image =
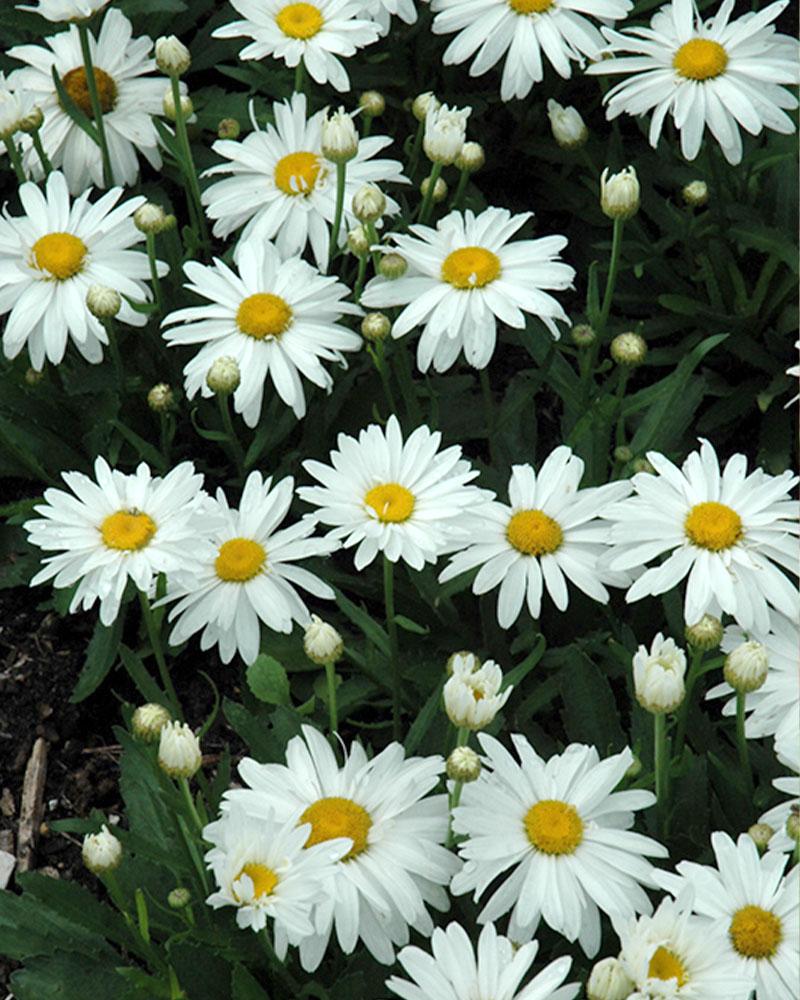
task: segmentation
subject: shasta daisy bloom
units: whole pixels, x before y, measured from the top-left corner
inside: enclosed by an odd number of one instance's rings
[[[759,823],[766,823],[775,831],[768,844],[768,850],[792,853],[796,850],[800,837],[795,829],[793,835],[786,826],[790,820],[800,826],[800,745],[796,745],[792,753],[780,756],[781,761],[792,771],[791,775],[774,779],[772,783],[774,788],[791,798],[771,808],[759,818]]]
[[[642,884],[652,886],[652,866],[644,856],[666,857],[667,852],[660,844],[631,830],[634,811],[654,804],[654,794],[642,790],[614,791],[634,758],[629,749],[601,761],[595,748],[573,743],[562,753],[544,762],[523,735],[511,735],[520,763],[495,739],[480,733],[478,739],[486,757],[479,779],[464,787],[460,804],[453,812],[453,830],[466,838],[458,847],[466,865],[452,880],[451,890],[456,895],[474,891],[476,901],[502,873],[512,869],[507,878],[496,888],[478,917],[481,922],[491,922],[510,910],[509,938],[521,942],[535,934],[540,918],[570,941],[578,939],[585,953],[591,957],[598,951],[601,932],[599,911],[622,918],[652,911]]]
[[[209,217],[215,221],[214,235],[224,237],[246,224],[242,237],[253,235],[260,239],[274,240],[282,257],[286,258],[302,253],[309,241],[318,267],[323,268],[328,264],[329,228],[334,219],[336,198],[336,166],[322,155],[322,126],[327,109],[322,109],[306,120],[306,95],[294,93],[290,100],[273,104],[274,124],[248,134],[242,141],[218,140],[211,148],[228,161],[206,170],[206,175],[229,174],[233,176],[211,184],[201,195]],[[373,158],[393,141],[388,136],[371,136],[360,140],[356,155],[347,165],[342,234],[358,223],[351,211],[353,196],[365,183],[407,182],[399,161]],[[397,202],[387,196],[386,213],[392,215],[400,211]]]
[[[271,477],[263,480],[259,472],[251,472],[247,478],[238,510],[230,508],[223,490],[218,489],[215,501],[208,501],[207,513],[214,516],[214,528],[208,533],[206,544],[196,549],[200,568],[183,580],[179,574],[169,578],[164,602],[177,601],[168,618],[175,623],[169,641],[177,646],[202,629],[200,644],[202,651],[217,645],[222,662],[229,663],[236,651],[248,665],[258,656],[260,642],[260,621],[276,632],[290,633],[294,622],[306,625],[312,618],[296,588],[301,588],[320,598],[331,599],[335,592],[308,570],[293,564],[299,560],[331,553],[338,545],[329,540],[311,537],[316,526],[310,517],[280,529],[293,499],[293,479],[289,476],[273,486]]]
[[[690,161],[698,155],[706,126],[717,141],[729,163],[736,164],[742,160],[741,128],[755,136],[765,128],[788,134],[796,130],[788,111],[797,107],[797,100],[786,87],[800,83],[800,63],[796,41],[775,33],[773,22],[787,6],[788,0],[780,0],[759,11],[748,12],[736,20],[731,20],[735,0],[724,0],[713,17],[703,20],[693,0],[674,0],[657,11],[647,28],[632,28],[624,32],[603,29],[615,58],[601,60],[586,71],[595,74],[632,74],[605,95],[609,120],[624,112],[637,116],[652,111],[649,135],[650,145],[656,147],[666,116],[670,113],[681,136],[681,152]]]
[[[236,925],[257,932],[266,929],[268,920],[272,920],[275,952],[282,961],[285,957],[288,944],[297,945],[302,938],[315,933],[310,913],[321,895],[325,895],[335,874],[334,864],[352,848],[352,841],[346,838],[331,839],[309,848],[305,846],[311,831],[311,824],[298,825],[299,812],[279,822],[269,810],[257,819],[250,818],[241,807],[234,806],[219,819],[203,828],[203,838],[215,846],[204,856],[219,888],[205,899],[215,910],[229,905],[236,907]]]
[[[163,94],[169,82],[162,76],[146,76],[157,68],[150,56],[153,43],[148,36],[133,38],[131,22],[118,10],[112,7],[105,16],[97,40],[90,34],[90,46],[113,176],[116,183],[130,186],[136,182],[139,172],[138,153],[157,169],[162,165],[157,132],[151,116],[162,114]],[[45,39],[45,45],[19,45],[8,50],[8,55],[29,65],[13,73],[16,86],[33,94],[45,117],[40,134],[44,148],[54,166],[63,170],[73,195],[82,192],[90,185],[105,187],[100,147],[66,114],[59,101],[52,74],[54,67],[67,93],[89,118],[93,117],[78,29],[72,24],[67,31]],[[26,170],[36,178],[42,177],[42,166],[30,141],[26,141],[23,160]]]
[[[0,70],[0,141],[10,139],[29,115],[33,113],[36,106],[33,95],[25,91],[18,90],[11,79],[7,79],[4,73]]]
[[[481,932],[475,950],[468,934],[461,925],[452,921],[446,929],[435,928],[431,941],[431,954],[415,946],[406,947],[398,954],[398,960],[413,981],[392,977],[385,983],[391,991],[406,1000],[527,1000],[570,1000],[577,995],[580,987],[577,983],[562,985],[571,967],[571,958],[565,955],[548,964],[523,987],[519,988],[535,959],[539,948],[538,942],[533,941],[518,947],[509,939],[498,934],[492,924],[487,924]]]
[[[267,56],[282,60],[292,69],[302,61],[311,77],[319,84],[330,83],[337,91],[348,91],[350,87],[348,75],[338,56],[353,56],[359,49],[376,41],[379,35],[378,28],[371,20],[359,17],[363,7],[361,0],[324,0],[293,2],[282,0],[230,0],[232,6],[244,18],[216,29],[211,35],[218,38],[232,38],[246,36],[253,40],[238,53],[241,60],[262,59]]]
[[[191,399],[200,391],[207,398],[213,394],[205,379],[211,366],[219,357],[233,357],[238,364],[242,377],[233,397],[234,406],[249,427],[255,427],[260,417],[265,386],[269,378],[282,401],[292,408],[298,419],[305,415],[306,403],[301,375],[323,389],[330,390],[334,380],[321,362],[330,361],[346,366],[342,352],[358,351],[362,337],[339,323],[343,315],[361,315],[358,305],[343,300],[351,291],[333,277],[326,277],[298,257],[283,261],[273,244],[253,237],[238,243],[234,252],[235,271],[218,258],[210,266],[189,260],[184,266],[189,291],[210,301],[210,305],[193,306],[172,312],[163,321],[165,339],[173,346],[202,344],[200,351],[184,367],[186,395]]]
[[[736,843],[726,833],[716,832],[710,836],[717,867],[682,861],[676,866],[677,874],[660,871],[653,873],[656,882],[678,899],[685,891],[693,912],[702,918],[705,926],[726,932],[726,945],[729,955],[738,964],[740,977],[755,986],[755,1000],[794,1000],[797,995],[797,958],[800,948],[800,868],[796,867],[784,877],[788,857],[773,851],[759,857],[758,849],[749,834],[741,834]]]
[[[627,576],[598,569],[598,558],[606,550],[609,534],[608,526],[597,518],[612,503],[627,495],[630,488],[626,480],[580,491],[579,486],[585,463],[566,446],[559,446],[547,457],[538,474],[530,465],[513,465],[508,489],[510,505],[494,501],[481,509],[470,531],[470,546],[454,555],[439,578],[441,583],[481,566],[472,586],[473,594],[484,594],[499,586],[497,609],[498,624],[507,629],[519,618],[525,604],[533,619],[540,618],[542,595],[545,588],[558,609],[564,611],[568,606],[568,580],[593,599],[607,604],[610,596],[604,584],[627,585]]]
[[[683,610],[686,622],[696,622],[707,612],[719,616],[720,609],[732,615],[743,628],[767,631],[771,607],[796,620],[800,607],[796,587],[780,567],[796,576],[800,563],[796,501],[790,500],[790,492],[799,480],[790,471],[771,477],[758,468],[748,475],[745,455],[732,455],[721,472],[717,456],[710,442],[701,439],[701,449],[690,454],[680,469],[657,451],[646,454],[656,474],[639,473],[630,480],[636,494],[605,511],[603,516],[614,522],[611,537],[614,547],[608,559],[608,568],[620,571],[640,568],[661,555],[668,554],[664,562],[641,573],[626,594],[628,602],[667,592],[688,576]]]
[[[88,19],[108,5],[111,0],[37,0],[38,6],[17,5],[17,9],[32,11],[53,22],[61,22]]]
[[[544,79],[544,57],[562,78],[570,78],[573,62],[584,63],[584,57],[596,57],[605,41],[590,17],[606,23],[625,17],[633,6],[631,0],[432,0],[431,9],[436,13],[432,29],[437,35],[459,32],[444,52],[444,65],[461,64],[475,56],[470,69],[470,76],[475,77],[485,73],[506,56],[501,83],[502,101],[526,97],[534,84]]]
[[[312,918],[316,932],[300,941],[300,963],[307,972],[315,970],[322,959],[334,928],[340,948],[349,955],[360,941],[378,961],[389,965],[394,959],[394,948],[408,943],[409,926],[428,936],[434,928],[426,905],[445,911],[449,902],[444,887],[458,866],[455,856],[442,846],[449,828],[445,795],[428,796],[445,768],[441,756],[405,758],[403,746],[394,742],[369,761],[361,745],[354,741],[341,769],[327,740],[313,728],[304,725],[303,734],[288,741],[285,766],[243,759],[238,772],[248,788],[226,792],[225,799],[259,821],[274,812],[277,822],[292,820],[312,826],[305,842],[307,848],[347,836],[353,845],[337,865],[329,892],[320,892]]]
[[[438,222],[436,228],[418,225],[409,226],[409,234],[391,234],[398,250],[409,265],[406,275],[392,281],[378,276],[368,283],[360,301],[369,307],[405,306],[393,325],[392,336],[398,338],[424,323],[418,346],[417,365],[423,373],[432,365],[438,373],[452,368],[462,350],[468,363],[479,370],[487,366],[495,350],[497,320],[516,329],[524,329],[526,312],[538,317],[557,340],[559,332],[555,321],[569,322],[563,308],[547,291],[569,289],[576,272],[557,257],[568,241],[563,235],[508,243],[533,213],[511,214],[507,209],[489,208],[480,213],[454,211]]]
[[[163,477],[153,477],[147,464],[141,463],[134,474],[127,475],[113,469],[99,456],[94,465],[95,480],[80,472],[63,472],[62,477],[72,493],[50,487],[44,493],[45,503],[33,507],[40,516],[23,524],[32,545],[57,554],[46,557],[43,568],[30,581],[31,587],[51,579],[56,588],[66,588],[79,583],[70,603],[70,611],[87,610],[100,600],[100,621],[107,626],[115,621],[128,579],[142,592],[148,593],[158,574],[198,568],[192,554],[198,533],[205,527],[202,506],[208,498],[202,489],[203,479],[190,462],[183,462]]]
[[[148,257],[132,248],[145,239],[132,222],[133,211],[145,200],[141,197],[130,198],[118,205],[123,189],[115,187],[91,204],[88,190],[71,203],[64,175],[55,171],[48,177],[44,194],[33,181],[19,186],[19,197],[26,215],[12,218],[6,211],[0,221],[0,315],[9,313],[2,336],[5,356],[14,359],[26,345],[33,368],[40,371],[46,358],[55,365],[63,360],[70,338],[85,359],[93,363],[101,362],[108,336],[103,326],[88,310],[85,297],[93,285],[106,286],[137,302],[149,300],[152,294],[144,280],[150,276]],[[148,319],[124,299],[117,317],[120,322],[141,327]],[[160,276],[168,271],[166,264],[156,262]]]
[[[453,725],[475,731],[486,728],[505,704],[514,688],[512,684],[501,691],[503,676],[500,668],[493,660],[488,660],[481,665],[476,665],[471,655],[455,654],[452,660],[452,672],[443,689],[443,697],[447,714]]]
[[[328,537],[342,540],[345,548],[357,546],[354,558],[356,570],[364,569],[381,551],[390,562],[404,561],[416,570],[463,543],[465,535],[462,522],[464,513],[485,499],[486,493],[469,484],[478,474],[461,455],[461,446],[450,446],[439,452],[442,433],[418,426],[404,443],[398,419],[391,415],[385,428],[373,423],[359,433],[358,439],[339,433],[336,450],[330,453],[331,466],[312,460],[303,462],[304,469],[322,485],[299,487],[298,496],[317,507],[316,520],[333,527]]]

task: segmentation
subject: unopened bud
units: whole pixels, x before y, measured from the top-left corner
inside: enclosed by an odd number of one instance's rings
[[[303,643],[304,652],[311,661],[320,666],[340,660],[344,651],[344,643],[341,635],[334,627],[320,618],[316,615],[312,615],[310,623],[306,625]]]
[[[795,809],[793,809],[786,820],[785,829],[786,834],[793,840],[800,843],[800,813]]]
[[[30,366],[26,372],[24,378],[27,385],[32,387],[37,385],[42,382],[45,376],[43,371],[38,371]]]
[[[237,140],[241,132],[241,127],[239,121],[234,118],[224,118],[218,123],[217,132],[219,138],[225,140]]]
[[[630,780],[637,778],[642,771],[643,767],[641,760],[638,756],[634,754],[631,762],[625,773],[624,777]]]
[[[167,899],[169,907],[177,910],[185,907],[191,902],[191,894],[190,890],[184,887],[176,887],[169,892]]]
[[[170,386],[166,383],[158,383],[151,388],[147,396],[147,401],[149,408],[155,412],[166,412],[170,410],[174,407],[174,394]]]
[[[24,133],[32,133],[38,130],[43,125],[44,117],[42,109],[37,105],[25,116],[17,122],[17,129]]]
[[[597,338],[594,330],[589,324],[576,324],[571,331],[571,337],[574,344],[580,348],[586,348],[591,346],[595,343]]]
[[[547,111],[555,141],[562,149],[571,150],[579,148],[585,144],[588,139],[588,130],[579,112],[573,107],[564,107],[551,98],[547,103]]]
[[[372,342],[384,340],[391,330],[391,322],[385,314],[381,312],[370,312],[364,316],[361,325],[361,333],[365,340]]]
[[[767,848],[768,844],[775,832],[773,828],[768,824],[760,822],[750,826],[747,832],[758,848],[759,852],[763,853]]]
[[[634,459],[632,464],[632,468],[635,473],[643,473],[653,475],[657,472],[651,462],[645,457],[639,457]]]
[[[168,710],[160,704],[154,703],[146,703],[136,708],[133,714],[131,722],[132,731],[135,737],[145,742],[154,742],[159,738],[162,727],[171,721],[171,716]]]
[[[221,356],[213,362],[206,376],[206,383],[213,393],[220,395],[226,395],[235,391],[240,383],[240,369],[237,361],[234,357],[226,356]]]
[[[161,729],[158,753],[158,764],[171,778],[191,778],[201,766],[202,758],[199,740],[188,724],[173,721],[168,723]]]
[[[612,358],[617,364],[629,367],[634,367],[642,364],[646,358],[647,350],[647,343],[640,334],[633,332],[626,332],[616,336],[612,341],[610,347],[610,353]]]
[[[466,783],[477,780],[481,771],[481,764],[478,754],[468,746],[461,746],[455,748],[447,758],[446,767],[447,777],[451,780]]]
[[[101,320],[114,318],[120,311],[122,300],[119,292],[114,289],[99,285],[91,285],[86,296],[86,305],[92,315]]]
[[[707,203],[709,198],[709,192],[706,182],[699,180],[695,180],[684,186],[682,190],[682,196],[686,204],[692,207],[701,207]]]
[[[142,232],[146,234],[156,234],[162,231],[166,215],[162,207],[151,202],[146,202],[134,211],[133,219],[135,226]]]
[[[365,184],[357,190],[352,199],[352,212],[361,223],[373,223],[381,218],[386,208],[386,199],[382,191],[376,186],[372,184]]]
[[[622,964],[618,958],[608,957],[595,964],[591,971],[587,985],[587,1000],[626,1000],[635,988],[635,984],[628,976]]]
[[[428,111],[428,107],[432,105],[435,108],[439,108],[441,103],[432,92],[425,92],[418,95],[414,100],[412,106],[412,112],[417,121],[424,122]]]
[[[466,171],[470,173],[474,173],[480,170],[485,164],[485,153],[483,147],[478,142],[470,141],[466,141],[462,147],[461,151],[453,164],[457,169]]]
[[[357,256],[363,256],[368,253],[370,246],[370,241],[363,226],[359,225],[350,230],[347,235],[347,245],[351,252]]]
[[[601,206],[603,211],[609,218],[626,220],[634,216],[639,209],[640,201],[640,185],[634,168],[630,166],[620,172],[609,176],[608,168],[605,168],[601,176]]]
[[[177,117],[175,101],[171,88],[165,91],[162,108],[165,116],[172,121],[176,121]],[[190,118],[193,114],[194,110],[191,98],[187,95],[181,95],[180,100],[180,106],[181,116],[184,121]]]
[[[379,263],[378,268],[380,275],[390,280],[393,280],[403,276],[406,272],[408,266],[406,260],[399,254],[395,252],[391,252],[383,255]]]
[[[354,158],[358,151],[359,140],[352,117],[341,107],[336,111],[330,115],[326,114],[322,122],[321,149],[324,157],[334,163],[339,164],[345,163]]]
[[[769,658],[766,648],[760,643],[753,641],[749,641],[739,645],[726,656],[723,672],[725,681],[739,693],[748,693],[758,690],[764,683],[767,677],[769,665]]]
[[[615,461],[622,464],[626,464],[632,460],[633,456],[632,449],[626,445],[616,446],[614,453],[614,457]]]
[[[158,37],[155,44],[155,60],[160,71],[169,76],[180,76],[187,71],[191,63],[191,56],[187,47],[174,35]]]
[[[695,624],[686,626],[685,635],[688,643],[697,651],[707,651],[718,647],[723,637],[723,628],[720,619],[710,614],[706,614]]]
[[[432,199],[433,203],[440,203],[447,197],[448,187],[443,178],[438,177],[435,182],[432,195]],[[420,189],[421,194],[426,198],[431,182],[432,177],[428,176],[421,182]]]
[[[371,117],[377,117],[382,115],[385,110],[385,98],[381,93],[375,90],[368,90],[361,94],[359,100],[359,105],[362,110],[364,115]]]
[[[103,825],[99,833],[85,835],[82,847],[82,859],[87,869],[94,874],[101,875],[114,870],[119,866],[122,858],[122,844],[109,830],[107,826]]]

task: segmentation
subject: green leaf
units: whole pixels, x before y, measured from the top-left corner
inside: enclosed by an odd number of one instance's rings
[[[104,961],[96,956],[60,951],[50,956],[38,956],[28,961],[25,968],[14,973],[11,978],[11,984],[16,1000],[78,1000],[114,998],[114,1000],[153,1000],[153,993],[142,989],[134,983],[125,981],[116,970],[120,958],[115,954]]]
[[[236,966],[233,973],[231,985],[231,1000],[270,1000],[269,994],[264,990],[247,970],[242,966]]]
[[[151,444],[119,420],[113,419],[109,422],[137,452],[140,458],[147,462],[156,469],[160,471],[166,471],[166,463],[163,455]]]
[[[338,605],[343,612],[381,652],[384,656],[389,657],[390,653],[390,647],[387,633],[364,609],[359,607],[352,602],[339,590],[335,588],[336,600]]]
[[[398,615],[396,614],[394,618],[395,623],[401,628],[411,633],[419,635],[428,635],[431,631],[429,627],[420,625],[404,615]]]
[[[146,701],[168,706],[168,699],[150,675],[139,655],[123,644],[119,645],[119,654],[123,665],[139,691]]]
[[[272,657],[266,654],[260,654],[256,659],[247,669],[246,676],[249,688],[258,699],[268,704],[279,705],[290,705],[290,684],[284,667]]]
[[[437,715],[441,700],[444,681],[438,684],[425,703],[422,709],[417,715],[406,736],[404,744],[408,756],[415,751],[427,734]]]
[[[565,666],[561,669],[559,678],[563,702],[562,719],[569,739],[595,745],[602,756],[626,746],[627,740],[621,728],[618,709],[614,695],[607,679],[598,665],[594,663],[582,652],[572,648],[567,652]]]
[[[92,694],[106,678],[116,661],[121,639],[125,614],[125,605],[122,605],[116,618],[111,626],[105,626],[98,620],[88,647],[86,659],[75,687],[70,697],[70,703],[77,704]]]
[[[590,325],[595,325],[600,315],[601,308],[599,290],[599,262],[595,260],[589,265],[588,275],[586,309],[587,317]]]
[[[533,649],[521,663],[506,674],[504,678],[502,687],[505,689],[513,685],[518,687],[527,674],[538,664],[544,654],[546,647],[546,641],[544,636],[540,634]]]

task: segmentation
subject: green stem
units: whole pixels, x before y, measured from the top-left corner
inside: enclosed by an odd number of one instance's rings
[[[613,225],[612,248],[609,269],[600,315],[595,330],[599,339],[604,332],[611,309],[620,261],[624,223],[624,219],[616,218]]]
[[[615,444],[618,446],[625,444],[625,419],[623,411],[623,406],[627,384],[630,373],[630,369],[626,366],[620,366],[619,371],[619,378],[616,393],[616,402],[617,418],[615,436]]]
[[[171,966],[169,966],[168,971],[170,995],[170,1000],[182,1000],[186,995],[182,990],[176,974]]]
[[[356,282],[354,288],[354,301],[359,304],[363,288],[366,272],[368,257],[368,252],[359,256],[358,261],[358,268]]]
[[[393,733],[394,739],[399,741],[401,737],[401,681],[398,650],[398,638],[395,617],[394,592],[394,565],[384,554],[383,565],[383,576],[386,622],[390,648],[390,661],[392,680],[392,711]]]
[[[199,228],[198,236],[204,246],[209,246],[209,238],[205,214],[203,209],[198,179],[186,127],[186,123],[181,102],[181,95],[178,75],[171,75],[170,81],[173,100],[175,108],[175,125],[182,158],[181,166],[189,186],[190,195],[196,211],[196,216]]]
[[[216,396],[217,402],[223,425],[224,431],[227,436],[240,477],[244,475],[245,463],[245,454],[234,428],[231,417],[228,400],[230,395],[226,393],[218,393]]]
[[[124,918],[126,923],[131,930],[136,931],[133,919],[125,904],[122,891],[114,869],[103,873],[102,879],[114,904]]]
[[[331,661],[327,661],[324,665],[326,676],[330,731],[332,735],[338,732],[338,717],[337,706],[336,683],[335,663]]]
[[[686,678],[684,698],[679,708],[678,713],[675,747],[675,758],[680,760],[684,746],[693,689],[698,677],[700,676],[704,654],[702,650],[696,650],[692,652],[692,657]]]
[[[301,58],[295,70],[294,79],[294,92],[299,93],[304,93],[305,91],[306,76],[304,62],[302,58]]]
[[[343,162],[336,165],[336,172],[337,178],[336,185],[336,196],[334,218],[331,231],[331,239],[329,251],[327,272],[330,272],[331,266],[338,249],[339,234],[344,205],[347,163]]]
[[[44,149],[41,139],[39,129],[35,129],[31,134],[33,144],[35,148],[43,169],[45,180],[52,171],[52,164]]]
[[[149,231],[146,235],[146,244],[151,277],[155,300],[159,315],[163,315],[163,303],[161,286],[158,274],[155,241],[155,234]]]
[[[418,220],[419,224],[426,224],[429,215],[433,204],[433,197],[436,184],[442,170],[442,163],[433,163],[426,192],[421,203]]]
[[[369,115],[363,115],[362,118],[363,123],[362,134],[361,138],[366,138],[370,136],[372,128],[373,121],[373,117]]]
[[[368,348],[376,368],[379,374],[390,411],[396,415],[398,414],[398,408],[392,391],[385,360],[385,355],[384,342],[380,341],[375,344],[374,348]]]
[[[415,427],[422,422],[422,415],[405,342],[398,342],[393,355],[396,359],[395,371],[408,416]]]
[[[135,900],[139,933],[142,939],[146,944],[150,944],[149,915],[145,897],[141,888],[137,887],[135,891]]]
[[[455,210],[460,209],[463,198],[469,178],[471,172],[462,168],[459,179],[451,204],[451,208]]]
[[[449,813],[449,824],[448,835],[446,845],[450,849],[453,845],[455,837],[452,826],[452,812],[459,804],[464,782],[456,780],[449,795],[448,803]],[[468,745],[470,732],[466,727],[459,727],[457,735],[456,748],[462,747]]]
[[[89,33],[87,25],[78,23],[78,29],[86,76],[86,81],[94,120],[96,129],[97,141],[100,148],[103,170],[104,183],[106,187],[113,187],[114,181],[103,118],[103,112],[99,96],[91,52]]]
[[[19,184],[25,183],[27,179],[24,170],[19,150],[12,136],[8,136],[4,140],[5,145],[7,150]]]
[[[736,692],[736,732],[739,763],[748,789],[752,790],[752,775],[749,760],[749,751],[745,729],[745,715],[746,695],[742,692]]]
[[[205,825],[198,812],[191,792],[188,779],[182,776],[178,781],[188,811],[199,832],[202,832]]]
[[[666,739],[666,713],[656,713],[654,717],[654,748],[655,790],[659,820],[660,833],[664,833],[664,819],[666,804],[668,775],[667,770],[668,765]]]
[[[143,618],[151,648],[157,664],[164,690],[172,705],[180,721],[183,721],[182,709],[170,675],[164,655],[158,628],[155,621],[148,597],[143,591],[139,591],[139,595]]]
[[[300,995],[302,991],[301,985],[288,970],[283,962],[277,957],[271,940],[269,936],[269,925],[259,936],[269,961],[270,969],[283,984],[280,994],[273,991],[274,995],[280,995],[287,997]]]
[[[124,369],[119,348],[118,333],[116,326],[112,318],[107,318],[102,321],[107,333],[108,338],[109,350],[114,368],[116,381],[119,392],[124,392],[125,380]]]
[[[487,368],[479,369],[479,378],[484,405],[488,437],[490,460],[494,466],[496,460],[495,429],[495,418],[493,397]]]
[[[424,134],[424,121],[418,124],[416,133],[409,162],[409,169],[408,176],[413,182],[418,166],[419,160]]]

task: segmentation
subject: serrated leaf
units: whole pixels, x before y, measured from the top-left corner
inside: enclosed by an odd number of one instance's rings
[[[121,605],[118,615],[111,626],[105,626],[98,620],[88,647],[86,659],[74,689],[70,697],[70,703],[75,704],[79,703],[92,694],[102,683],[115,664],[120,645],[125,615],[125,605]]]
[[[249,688],[259,700],[271,705],[290,705],[290,686],[288,677],[284,668],[277,660],[266,654],[260,654],[253,663],[248,666],[246,676]]]

